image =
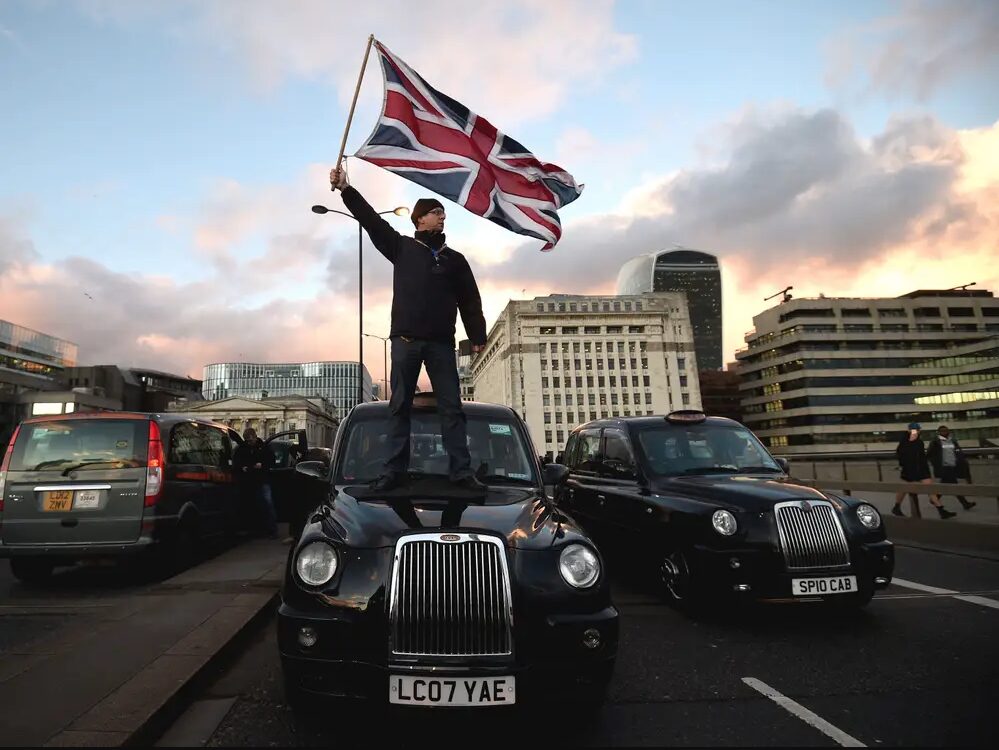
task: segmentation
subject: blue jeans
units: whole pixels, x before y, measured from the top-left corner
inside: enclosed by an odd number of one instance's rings
[[[421,366],[425,365],[436,400],[442,428],[442,441],[449,458],[449,473],[452,480],[472,476],[471,460],[467,444],[466,418],[462,408],[454,347],[442,342],[423,340],[404,341],[401,337],[393,337],[391,353],[392,368],[391,375],[390,423],[388,441],[388,456],[385,466],[386,473],[404,473],[409,469],[411,421],[411,409]]]
[[[277,531],[276,514],[273,502],[271,486],[267,483],[263,483],[254,490],[255,494],[255,498],[259,509],[259,516],[264,533],[270,536],[277,536]]]

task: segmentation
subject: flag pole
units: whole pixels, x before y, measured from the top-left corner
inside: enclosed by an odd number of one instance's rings
[[[359,75],[342,140],[340,149],[336,164],[337,170],[341,167],[347,139],[360,89],[370,51],[374,38],[372,33],[368,38],[363,60]]]

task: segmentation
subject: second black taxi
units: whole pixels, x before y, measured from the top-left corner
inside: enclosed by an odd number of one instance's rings
[[[563,460],[571,472],[555,491],[558,506],[574,517],[604,545],[627,548],[627,558],[657,576],[667,600],[682,610],[747,599],[771,602],[822,602],[855,608],[869,603],[875,590],[891,583],[895,554],[877,509],[857,498],[833,495],[795,481],[788,475],[786,462],[775,459],[752,432],[734,420],[681,410],[667,415],[598,420],[579,426],[569,436]]]

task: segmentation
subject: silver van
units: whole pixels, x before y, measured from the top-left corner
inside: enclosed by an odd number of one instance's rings
[[[26,583],[47,580],[55,566],[71,564],[83,558],[110,557],[146,552],[174,567],[188,563],[202,539],[229,534],[240,528],[255,509],[243,509],[231,467],[234,448],[243,441],[237,433],[226,426],[181,415],[104,412],[31,418],[17,428],[0,465],[0,558],[10,558],[13,575]],[[304,430],[274,436],[297,434],[302,455],[307,449]]]

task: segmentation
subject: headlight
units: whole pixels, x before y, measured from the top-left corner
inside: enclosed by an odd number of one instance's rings
[[[317,541],[308,544],[299,552],[296,562],[296,570],[300,579],[309,586],[319,586],[328,582],[335,575],[338,565],[338,559],[335,550],[326,543]]]
[[[567,583],[576,588],[586,588],[595,584],[600,574],[600,563],[595,553],[589,548],[580,544],[570,544],[560,553],[559,568],[562,576]]]
[[[881,519],[879,513],[873,506],[866,504],[862,504],[857,507],[856,512],[858,518],[863,525],[869,529],[877,529],[881,523]]]
[[[724,536],[731,536],[737,531],[737,522],[733,514],[726,510],[721,509],[715,511],[712,516],[712,525],[715,531]]]

